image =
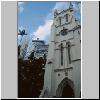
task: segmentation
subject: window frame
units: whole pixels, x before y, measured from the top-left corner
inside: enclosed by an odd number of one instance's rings
[[[62,21],[60,20],[63,18],[59,17],[59,24],[60,26]]]
[[[70,14],[66,14],[65,17],[66,18],[66,22],[70,21],[68,20],[69,18],[68,19],[69,15]]]
[[[60,50],[61,48],[60,55],[61,61],[60,62],[62,67],[64,63],[63,62],[64,58],[63,54],[64,48],[63,47],[63,43],[61,43]]]

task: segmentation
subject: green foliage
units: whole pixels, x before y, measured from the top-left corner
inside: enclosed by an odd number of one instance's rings
[[[41,56],[39,59],[35,59],[31,61],[31,60],[24,61],[20,59],[18,59],[18,97],[20,98],[24,97],[22,98],[32,98],[39,97],[40,93],[40,89],[41,91],[43,87],[44,77],[44,72],[43,68],[45,67],[46,59],[43,59]]]

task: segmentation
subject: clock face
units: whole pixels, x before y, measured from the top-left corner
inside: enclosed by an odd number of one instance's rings
[[[68,31],[68,29],[65,29],[61,30],[61,35],[67,35]]]

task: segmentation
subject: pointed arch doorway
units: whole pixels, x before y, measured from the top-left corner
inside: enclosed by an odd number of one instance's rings
[[[58,88],[56,92],[56,97],[63,98],[74,98],[74,85],[72,81],[70,79],[66,78],[65,79],[64,78],[58,86]]]

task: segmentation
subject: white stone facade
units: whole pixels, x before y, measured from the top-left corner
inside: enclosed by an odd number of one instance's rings
[[[42,92],[40,96],[40,97],[44,98],[43,97],[49,98],[47,97],[63,97],[76,98],[80,98],[81,92],[81,26],[79,21],[75,19],[75,17],[73,13],[73,9],[72,8],[68,8],[70,9],[65,10],[60,13],[56,13],[54,17],[54,21],[51,30],[51,35],[49,47],[48,51],[48,55],[46,64],[45,69],[44,84]],[[69,88],[65,87],[68,86]],[[65,93],[63,92],[66,91]]]

